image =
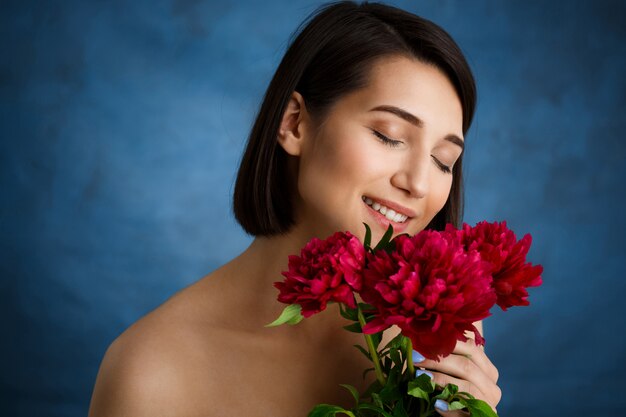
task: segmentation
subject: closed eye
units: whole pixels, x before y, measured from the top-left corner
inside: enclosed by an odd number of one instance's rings
[[[445,173],[451,173],[452,171],[451,167],[449,167],[442,163],[434,157],[433,158],[433,159],[440,170]]]
[[[384,144],[391,147],[396,147],[400,146],[403,142],[389,138],[377,131],[372,129],[370,129],[377,138]]]
[[[375,136],[383,143],[386,145],[394,148],[399,146],[404,142],[397,140],[391,139],[382,134],[374,129],[370,129]],[[437,159],[433,155],[433,160],[434,160],[438,168],[443,172],[448,174],[452,172],[452,168],[444,164]]]

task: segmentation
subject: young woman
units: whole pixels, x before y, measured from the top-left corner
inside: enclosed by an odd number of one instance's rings
[[[315,13],[291,43],[268,88],[242,158],[234,194],[234,213],[241,226],[256,238],[242,254],[174,296],[126,330],[108,348],[99,371],[90,408],[90,416],[304,416],[318,402],[351,406],[351,396],[337,384],[349,383],[363,390],[374,378],[362,379],[362,371],[370,365],[351,345],[362,344],[362,335],[346,332],[335,305],[296,326],[263,327],[283,311],[272,283],[280,280],[290,254],[296,254],[312,236],[324,238],[341,229],[364,238],[363,221],[373,228],[372,242],[378,241],[391,222],[396,233],[414,234],[426,228],[442,229],[447,221],[459,225],[462,220],[462,155],[475,104],[475,87],[472,73],[455,42],[438,25],[401,10],[380,4],[341,2],[324,6]],[[458,344],[454,354],[439,362],[423,361],[417,365],[432,373],[436,383],[454,383],[495,407],[500,399],[496,370],[482,349],[470,342]],[[384,336],[388,339],[398,333],[388,330]],[[442,404],[441,415],[452,415]]]

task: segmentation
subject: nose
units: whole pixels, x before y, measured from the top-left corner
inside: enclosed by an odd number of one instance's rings
[[[391,178],[391,184],[396,187],[405,190],[412,198],[422,198],[426,196],[429,188],[430,160],[430,156],[428,152],[424,152],[419,155],[412,154],[407,156],[398,166],[394,174]]]

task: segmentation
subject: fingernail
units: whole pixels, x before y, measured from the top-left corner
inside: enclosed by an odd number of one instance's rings
[[[418,368],[415,373],[415,377],[419,377],[420,375],[424,374],[428,375],[431,379],[433,378],[433,374],[430,372],[423,370],[419,370]]]
[[[413,363],[417,363],[421,362],[425,360],[425,357],[418,352],[414,350],[413,349],[412,356]]]
[[[449,410],[449,406],[448,403],[440,399],[437,399],[434,405],[435,408],[441,411],[447,411]]]

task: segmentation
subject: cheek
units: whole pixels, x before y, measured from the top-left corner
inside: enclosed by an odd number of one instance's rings
[[[448,175],[444,176],[439,175],[438,180],[433,184],[432,188],[431,197],[429,203],[429,211],[431,211],[431,219],[442,209],[446,202],[449,196],[451,188],[452,182],[452,175]]]
[[[330,143],[322,143],[323,140],[330,142],[326,139],[317,138],[318,142],[301,157],[298,179],[298,190],[300,195],[304,201],[305,206],[318,212],[325,209],[331,209],[338,194],[338,189],[341,189],[341,183],[345,178],[349,165],[344,163],[340,148]]]
[[[328,191],[336,190],[337,193],[345,194],[351,190],[355,191],[371,177],[381,170],[383,164],[377,156],[375,147],[369,146],[365,138],[345,133],[337,136],[323,138],[312,151],[308,159],[302,161],[302,178],[301,187],[306,188],[313,187],[317,189],[324,189]]]

